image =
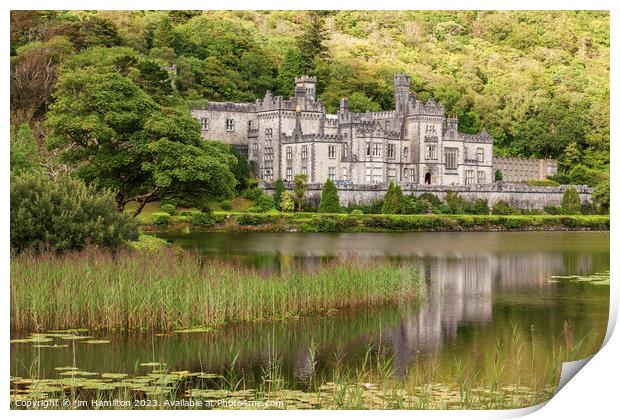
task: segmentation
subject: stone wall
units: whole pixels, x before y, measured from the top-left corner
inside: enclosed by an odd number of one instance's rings
[[[541,209],[548,205],[560,206],[562,197],[568,186],[548,187],[534,187],[521,184],[514,184],[500,182],[492,184],[463,186],[427,186],[416,184],[400,184],[405,195],[413,194],[418,196],[426,192],[432,193],[443,199],[448,192],[454,192],[468,199],[487,199],[490,207],[498,201],[503,200],[509,202],[512,208],[525,209]],[[341,205],[368,203],[384,197],[387,190],[388,185],[384,183],[372,185],[358,185],[338,186],[338,192]],[[309,184],[306,197],[310,201],[315,204],[319,202],[323,184]],[[586,186],[575,186],[581,198],[582,202],[591,200],[592,190]],[[273,184],[265,183],[261,185],[268,193],[273,193]],[[292,183],[286,184],[288,189],[292,189]]]

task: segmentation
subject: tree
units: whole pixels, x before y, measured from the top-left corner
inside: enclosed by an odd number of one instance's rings
[[[10,237],[11,247],[17,250],[51,248],[58,251],[80,249],[89,244],[115,248],[125,240],[137,237],[136,227],[132,220],[126,215],[116,212],[114,196],[110,191],[99,191],[85,185],[81,180],[63,176],[54,181],[40,174],[24,174],[11,179],[10,206]]]
[[[248,188],[250,179],[250,167],[248,162],[244,155],[239,152],[235,147],[229,145],[229,150],[232,155],[236,158],[236,163],[230,168],[237,182],[236,189],[238,193]]]
[[[294,92],[295,81],[295,77],[302,75],[305,71],[304,64],[304,60],[298,48],[293,47],[286,51],[283,62],[279,70],[276,81],[277,83],[277,93],[286,97],[288,96],[292,96]]]
[[[610,205],[610,184],[609,180],[604,180],[597,185],[594,189],[593,194],[593,199],[595,203],[599,206],[602,213],[609,213]]]
[[[236,182],[231,169],[236,163],[226,144],[219,142],[205,142],[201,135],[199,123],[187,112],[159,106],[129,79],[115,72],[78,71],[66,74],[60,79],[54,96],[55,102],[50,109],[46,123],[51,130],[47,145],[59,154],[61,161],[74,167],[76,175],[99,188],[108,188],[115,191],[118,209],[122,210],[131,200],[140,203],[133,216],[137,216],[147,203],[169,198],[177,198],[204,202],[210,198],[220,199],[232,196]]]
[[[382,214],[402,214],[404,211],[404,202],[405,200],[400,185],[396,185],[392,182],[389,183],[388,189],[386,193],[381,211]]]
[[[295,194],[296,200],[298,207],[298,211],[302,211],[304,203],[304,198],[307,187],[307,174],[298,174],[294,176],[293,185],[293,189]]]
[[[294,211],[295,205],[294,197],[290,191],[284,191],[280,202],[280,210],[284,212],[290,212]]]
[[[579,195],[577,191],[573,186],[569,186],[564,193],[561,202],[561,209],[563,214],[579,214],[581,209],[581,200]]]
[[[315,70],[315,59],[323,59],[326,55],[327,49],[323,42],[328,38],[324,26],[324,20],[319,11],[309,11],[307,15],[307,20],[303,26],[301,35],[297,39],[297,45],[304,63],[304,72]]]
[[[492,207],[492,212],[493,214],[502,215],[509,215],[513,214],[513,211],[510,205],[507,201],[503,200],[498,200]]]
[[[495,182],[498,182],[503,181],[503,175],[501,171],[502,170],[497,169],[495,172]]]
[[[323,186],[321,198],[319,208],[319,213],[336,213],[340,212],[340,205],[338,193],[337,189],[334,183],[331,179],[328,179]]]
[[[18,127],[11,127],[10,146],[10,168],[11,176],[19,175],[28,172],[34,172],[39,170],[40,157],[37,145],[35,141],[32,129],[27,124],[23,124]]]
[[[173,93],[173,86],[167,70],[163,69],[155,62],[148,60],[144,60],[137,65],[139,72],[139,74],[135,81],[137,85],[159,103],[165,103]]]
[[[173,30],[170,20],[167,16],[164,16],[157,24],[153,34],[152,46],[155,48],[159,48],[172,47],[174,39]]]
[[[274,200],[277,208],[281,210],[282,210],[280,205],[282,198],[283,193],[285,192],[285,188],[284,183],[281,178],[278,178],[275,183],[274,186]]]

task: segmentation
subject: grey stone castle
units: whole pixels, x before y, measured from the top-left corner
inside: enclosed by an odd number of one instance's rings
[[[252,103],[228,103],[210,102],[205,108],[192,110],[192,115],[200,121],[204,138],[225,141],[247,154],[262,181],[270,182],[280,178],[291,182],[296,174],[306,174],[310,183],[323,183],[329,178],[341,185],[367,185],[393,182],[405,185],[462,185],[489,184],[493,182],[493,139],[486,131],[475,135],[459,133],[457,116],[445,116],[444,106],[431,100],[422,103],[410,89],[410,78],[402,73],[394,76],[395,110],[390,111],[357,113],[349,111],[347,99],[341,99],[338,114],[326,114],[323,105],[316,97],[316,77],[303,76],[295,79],[295,96],[288,99],[267,92],[264,98]]]

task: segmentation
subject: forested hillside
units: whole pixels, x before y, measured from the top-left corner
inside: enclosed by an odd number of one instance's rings
[[[147,94],[158,106],[187,109],[193,101],[211,100],[252,101],[269,91],[290,96],[294,77],[303,73],[319,76],[319,94],[331,113],[336,109],[340,97],[348,97],[353,111],[392,109],[392,79],[395,72],[407,72],[413,79],[413,89],[421,99],[433,98],[446,104],[448,113],[458,113],[462,132],[476,132],[486,128],[495,138],[497,155],[558,158],[560,165],[559,181],[593,185],[608,191],[609,155],[609,14],[605,12],[508,11],[492,12],[462,11],[332,11],[318,12],[290,11],[207,11],[70,11],[34,12],[11,13],[11,79],[12,155],[27,147],[28,125],[33,129],[40,149],[45,142],[50,127],[44,123],[50,105],[72,91],[54,89],[64,78],[115,72]]]

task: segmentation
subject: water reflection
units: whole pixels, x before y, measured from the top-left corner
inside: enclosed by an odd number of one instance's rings
[[[291,383],[306,384],[316,375],[328,375],[335,363],[359,366],[368,351],[383,352],[393,357],[396,372],[404,377],[415,365],[416,360],[433,355],[439,371],[451,376],[456,359],[461,358],[477,369],[487,369],[485,360],[502,338],[508,344],[514,325],[527,341],[527,345],[539,354],[549,352],[568,321],[576,338],[590,334],[593,347],[599,345],[606,329],[609,288],[569,282],[549,283],[550,275],[588,274],[609,269],[609,234],[594,232],[535,233],[358,234],[216,234],[173,236],[166,237],[184,247],[197,249],[208,258],[220,258],[254,266],[264,271],[283,270],[293,265],[312,269],[335,258],[391,258],[397,261],[419,264],[424,269],[427,291],[425,300],[383,307],[340,311],[328,317],[307,317],[283,323],[231,326],[212,334],[173,335],[168,337],[144,336],[113,336],[109,345],[95,346],[77,345],[75,349],[79,367],[86,371],[139,372],[138,361],[165,360],[171,370],[222,372],[236,360],[235,369],[248,380],[257,379],[276,363]],[[12,375],[23,375],[40,351],[43,376],[55,376],[54,367],[72,365],[73,349],[32,349],[28,344],[13,344],[11,355]]]

